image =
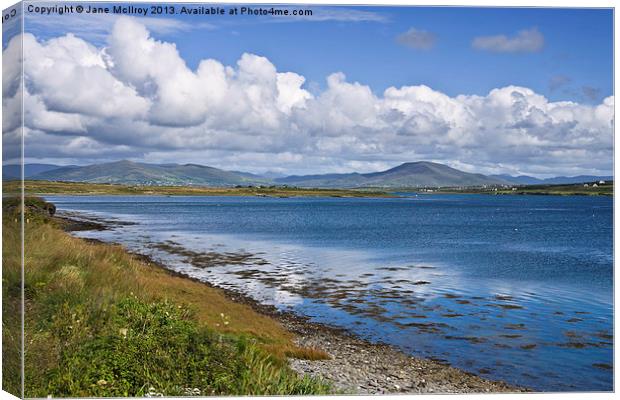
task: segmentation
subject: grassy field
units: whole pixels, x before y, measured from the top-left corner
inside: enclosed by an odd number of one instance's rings
[[[25,246],[26,359],[25,364],[25,397],[76,397],[139,396],[161,394],[168,396],[192,395],[278,395],[327,393],[331,388],[319,380],[300,377],[288,368],[285,357],[320,359],[328,356],[320,350],[297,347],[293,342],[294,337],[275,320],[254,311],[251,307],[231,301],[219,290],[194,281],[173,275],[159,267],[130,255],[120,246],[91,243],[73,237],[61,229],[63,222],[34,211],[36,204],[26,211]],[[8,202],[3,200],[3,292],[6,310],[19,309],[20,290],[19,209],[5,207]],[[4,389],[19,395],[19,375],[5,372],[3,382]],[[18,337],[16,316],[5,315],[4,338]],[[11,368],[9,357],[17,355],[18,338],[5,342],[4,367]]]
[[[279,187],[240,187],[222,188],[179,186],[137,186],[110,184],[100,184],[65,182],[35,181],[25,181],[25,193],[38,195],[51,194],[94,195],[189,195],[212,196],[253,196],[286,197],[308,196],[315,197],[392,197],[388,194],[380,191],[357,190],[321,189],[310,189]],[[19,181],[3,182],[3,188],[5,192],[17,191]]]
[[[462,193],[485,194],[512,195],[559,195],[563,196],[574,195],[599,196],[613,196],[613,181],[602,185],[598,185],[594,188],[590,182],[586,188],[583,184],[551,185],[537,185],[515,186],[515,191],[510,188],[499,188],[495,191],[493,188],[479,189],[467,189],[459,190],[452,188],[439,189],[433,193]]]

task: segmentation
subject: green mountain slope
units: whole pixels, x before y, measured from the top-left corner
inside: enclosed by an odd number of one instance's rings
[[[325,187],[329,188],[338,187],[346,188],[359,187],[383,187],[387,188],[410,187],[440,187],[463,186],[477,186],[507,184],[508,182],[500,178],[486,176],[481,174],[467,173],[436,162],[417,162],[405,163],[388,170],[374,173],[360,174],[339,174],[296,176],[292,176],[274,180],[278,183],[306,187]]]
[[[192,164],[181,165],[175,164],[158,165],[154,164],[138,163],[124,160],[116,162],[78,167],[65,167],[35,175],[30,179],[42,180],[99,183],[107,183],[153,185],[189,185],[212,186],[229,186],[268,183],[268,180],[226,171],[211,167]]]

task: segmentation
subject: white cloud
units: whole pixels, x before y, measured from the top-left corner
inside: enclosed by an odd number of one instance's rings
[[[397,42],[405,46],[416,49],[427,50],[433,48],[436,42],[436,36],[434,33],[422,30],[414,29],[416,28],[410,28],[409,30],[397,36]]]
[[[119,18],[105,47],[97,47],[71,34],[41,42],[29,34],[24,35],[26,83],[25,98],[28,109],[26,117],[28,154],[33,159],[72,158],[81,164],[129,157],[168,162],[193,162],[226,168],[260,172],[272,169],[294,173],[368,171],[408,161],[433,160],[484,173],[511,171],[534,174],[607,173],[612,168],[613,146],[614,97],[609,97],[596,105],[552,101],[526,87],[512,86],[494,89],[485,95],[463,95],[452,97],[423,85],[392,87],[377,95],[363,83],[348,81],[342,72],[328,75],[326,89],[313,95],[304,88],[305,78],[293,72],[282,72],[267,58],[247,53],[242,55],[235,65],[228,66],[215,59],[203,59],[195,70],[189,68],[174,44],[155,40],[143,24],[131,18]],[[8,111],[17,100],[5,95],[3,106]],[[10,43],[5,52],[15,51]],[[18,126],[19,121],[5,125]]]
[[[477,37],[473,40],[472,45],[475,49],[501,53],[528,52],[536,52],[541,50],[544,45],[544,36],[539,32],[537,28],[528,29],[519,31],[515,37],[509,37],[505,35],[485,36]]]
[[[144,116],[149,107],[149,100],[139,96],[131,86],[116,79],[107,68],[100,50],[71,34],[51,40],[44,44],[39,43],[33,35],[26,33],[23,37],[24,59],[24,69],[27,91],[40,98],[50,110],[66,113],[78,113],[83,115],[113,118],[124,117],[135,118]],[[8,46],[18,46],[17,37]]]

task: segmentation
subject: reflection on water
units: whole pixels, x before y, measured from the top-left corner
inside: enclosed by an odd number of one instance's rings
[[[545,198],[529,198],[528,202],[506,203],[492,197],[441,196],[436,207],[417,209],[399,199],[342,199],[326,201],[306,199],[147,198],[138,208],[135,198],[49,198],[61,208],[139,223],[98,232],[79,232],[81,236],[122,243],[131,249],[154,257],[177,271],[245,293],[262,302],[307,315],[316,321],[347,327],[367,339],[394,344],[406,351],[443,361],[482,375],[543,390],[611,390],[612,383],[611,208],[610,199],[564,199],[563,208]],[[339,220],[349,234],[343,239],[343,230],[330,219],[320,217],[337,209],[340,213]],[[410,223],[399,231],[398,214]],[[539,230],[555,233],[555,237],[543,239]],[[358,210],[345,211],[341,203]],[[432,196],[423,201],[432,205]],[[282,228],[279,234],[272,225]]]

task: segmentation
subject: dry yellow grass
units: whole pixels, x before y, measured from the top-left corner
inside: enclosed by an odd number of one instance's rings
[[[331,358],[328,353],[320,349],[314,348],[306,348],[296,347],[296,348],[288,350],[285,353],[286,356],[296,358],[310,360],[323,360]]]

